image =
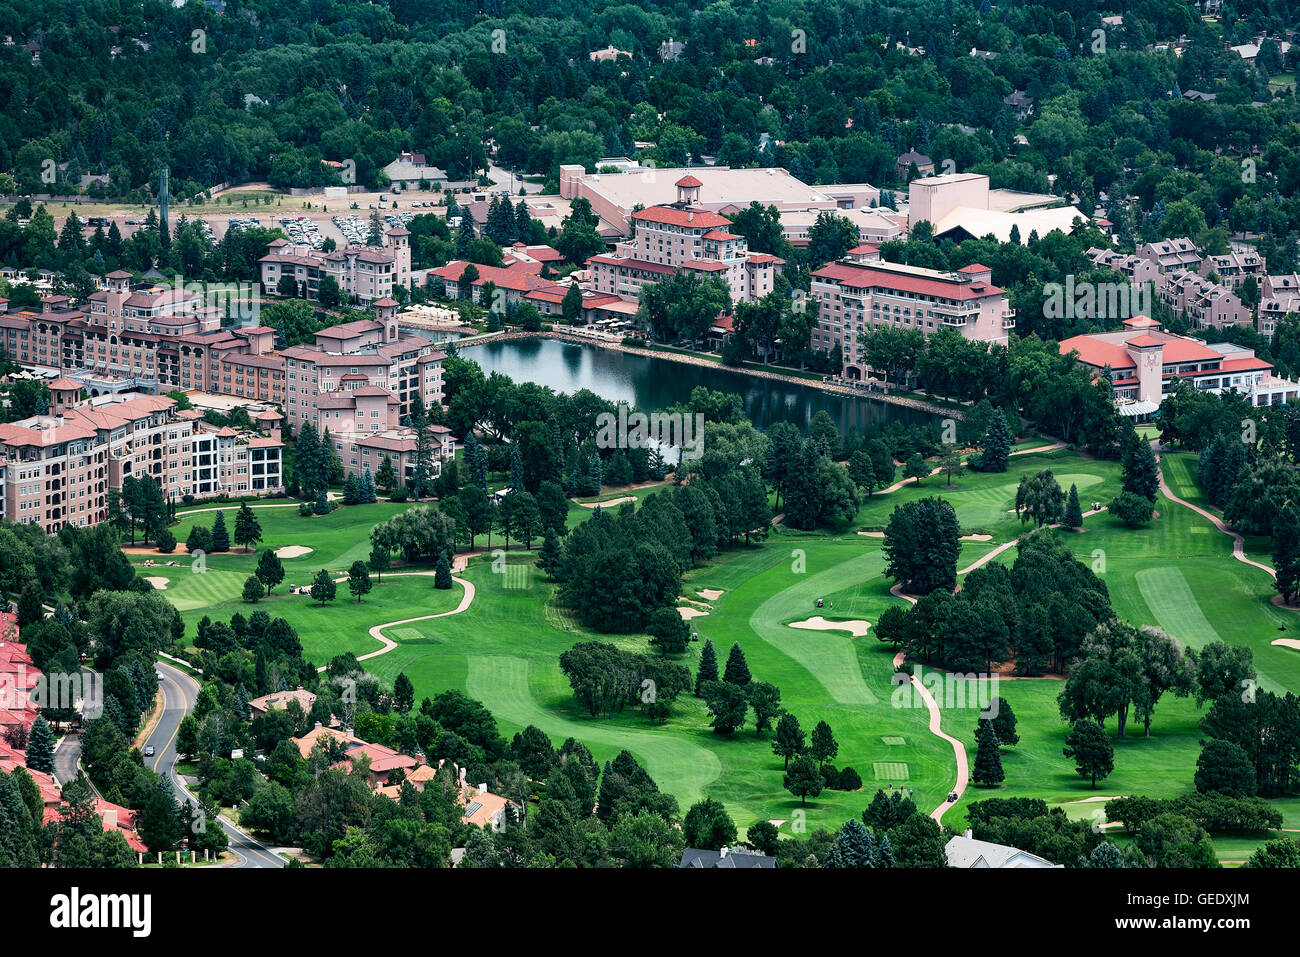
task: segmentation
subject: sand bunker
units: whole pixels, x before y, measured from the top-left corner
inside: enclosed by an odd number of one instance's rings
[[[712,601],[716,600],[723,594],[723,590],[719,589],[698,589],[698,594],[705,599]]]
[[[635,496],[626,496],[606,501],[590,503],[579,503],[586,508],[593,509],[598,507],[602,508],[616,506],[631,502],[635,502],[637,500]]]
[[[864,536],[876,538],[885,538],[886,533],[882,531],[859,531],[857,534]]]
[[[286,546],[280,548],[275,551],[276,556],[282,559],[290,559],[303,556],[313,552],[313,548],[302,546]]]
[[[789,627],[808,630],[817,630],[821,631],[834,630],[847,631],[855,637],[865,636],[870,626],[869,622],[862,620],[830,621],[820,616],[815,616],[803,621],[789,623]]]
[[[991,541],[994,536],[987,534],[969,534],[971,535],[961,536],[961,541]]]
[[[155,589],[162,590],[166,590],[169,583],[169,579],[158,576],[146,577],[144,580],[150,583]]]
[[[677,610],[684,620],[689,620],[694,618],[708,615],[708,612],[698,608],[678,606]]]
[[[1290,648],[1296,650],[1300,650],[1300,639],[1286,638],[1280,638],[1272,640],[1271,644]]]

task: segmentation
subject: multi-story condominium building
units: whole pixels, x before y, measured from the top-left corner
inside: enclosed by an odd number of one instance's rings
[[[1208,276],[1212,273],[1217,275],[1219,283],[1235,293],[1239,291],[1244,281],[1249,277],[1254,277],[1258,284],[1267,276],[1267,265],[1264,257],[1253,251],[1232,251],[1226,254],[1206,256],[1200,265],[1199,271],[1202,276]]]
[[[106,519],[109,489],[120,489],[126,478],[152,476],[169,499],[283,490],[281,442],[274,430],[270,436],[211,426],[196,412],[176,412],[174,399],[130,393],[80,401],[80,383],[62,378],[51,383],[50,413],[0,425],[0,456],[4,461],[4,515],[11,520],[37,523],[52,533],[67,524],[92,526]]]
[[[178,389],[217,392],[265,402],[280,402],[283,398],[283,363],[273,356],[275,330],[264,326],[221,327],[221,310],[205,303],[202,292],[169,286],[132,288],[129,273],[118,271],[105,276],[106,289],[93,294],[82,309],[73,308],[66,297],[46,296],[40,312],[7,313],[0,303],[0,341],[10,358],[29,368],[60,375],[110,376],[130,381],[135,387],[163,391]]]
[[[1221,329],[1227,326],[1247,325],[1251,322],[1250,312],[1235,294],[1222,285],[1215,283],[1189,270],[1179,269],[1163,274],[1158,291],[1160,302],[1172,311],[1185,314],[1196,327]]]
[[[756,301],[772,290],[774,278],[785,262],[774,255],[749,253],[746,238],[730,231],[731,222],[726,217],[699,207],[701,181],[689,174],[676,181],[678,196],[676,204],[650,207],[632,213],[633,239],[617,245],[612,255],[599,255],[589,258],[592,291],[636,299],[643,284],[656,283],[680,271],[691,270],[723,278],[730,290],[732,301]]]
[[[1126,255],[1115,250],[1093,247],[1085,250],[1085,254],[1095,266],[1109,269],[1122,273],[1130,282],[1138,284],[1150,281],[1160,283],[1160,274],[1155,262],[1132,254]]]
[[[1125,321],[1121,332],[1080,335],[1060,342],[1061,354],[1075,353],[1079,362],[1108,376],[1116,403],[1122,414],[1135,417],[1149,417],[1180,381],[1189,381],[1197,389],[1218,393],[1233,389],[1245,394],[1256,407],[1300,400],[1300,384],[1273,376],[1273,365],[1257,357],[1252,349],[1229,343],[1212,344],[1162,331],[1160,323],[1148,317],[1140,316]]]
[[[1285,274],[1273,276],[1265,276],[1261,283],[1261,299],[1258,309],[1258,331],[1271,342],[1277,330],[1278,323],[1289,313],[1300,313],[1300,274]]]
[[[320,280],[332,275],[344,297],[366,305],[379,299],[392,297],[396,286],[412,287],[411,258],[408,229],[397,227],[387,231],[385,247],[350,247],[323,254],[307,246],[291,246],[287,240],[279,239],[268,244],[268,253],[260,259],[262,287],[268,293],[276,293],[281,278],[290,276],[297,284],[299,295],[309,299],[318,299]]]
[[[1160,274],[1171,273],[1180,270],[1199,271],[1203,258],[1199,249],[1189,238],[1173,238],[1145,244],[1137,248],[1136,255],[1155,264]]]
[[[392,413],[372,417],[369,413],[379,411],[379,398],[375,397],[375,407],[365,404],[365,420],[397,422],[412,413],[417,396],[427,409],[442,404],[442,361],[447,357],[426,338],[399,332],[396,301],[382,300],[376,303],[377,319],[347,323],[317,332],[314,345],[293,346],[281,352],[287,377],[285,408],[288,423],[294,428],[311,421],[319,430],[330,424],[336,411],[333,401],[355,401],[357,396],[330,396],[374,386],[395,402]]]
[[[927,336],[940,329],[954,329],[967,338],[990,343],[1007,341],[1015,316],[1002,290],[991,283],[991,269],[975,263],[956,272],[944,272],[882,261],[876,247],[866,246],[853,250],[849,256],[812,272],[811,299],[817,310],[817,322],[811,335],[811,348],[828,352],[841,348],[844,376],[859,380],[867,375],[867,363],[859,334],[879,325],[919,330]]]

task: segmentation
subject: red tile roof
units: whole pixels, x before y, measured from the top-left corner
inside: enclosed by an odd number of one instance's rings
[[[707,230],[719,227],[725,228],[732,225],[731,221],[722,216],[703,209],[662,206],[654,206],[632,213],[632,220],[658,223],[667,225],[686,226]]]
[[[990,284],[947,280],[926,276],[874,268],[872,264],[859,264],[836,262],[827,265],[813,272],[812,277],[827,279],[855,288],[868,288],[877,287],[951,299],[975,299],[1001,295],[1003,290]]]

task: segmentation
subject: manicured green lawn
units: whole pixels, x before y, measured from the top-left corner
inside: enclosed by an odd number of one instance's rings
[[[940,804],[956,777],[951,745],[928,732],[928,715],[892,686],[892,650],[873,637],[788,627],[811,616],[875,623],[886,606],[902,601],[889,594],[879,538],[855,534],[860,529],[883,529],[897,503],[936,494],[953,502],[964,532],[988,534],[991,541],[963,541],[960,569],[1027,531],[1013,511],[1019,477],[1050,467],[1065,487],[1076,483],[1085,510],[1093,500],[1107,502],[1120,490],[1119,465],[1059,451],[1013,457],[1007,474],[963,474],[950,489],[941,475],[865,501],[851,526],[839,535],[778,528],[761,544],[728,552],[689,574],[682,593],[710,606],[691,626],[715,645],[722,661],[733,643],[740,643],[755,679],[774,683],[807,732],[821,719],[831,724],[840,747],[835,766],[853,766],[865,781],[861,793],[826,791],[803,807],[782,788],[782,762],[770,752],[770,732],[757,739],[751,725],[730,739],[712,734],[704,704],[690,696],[678,700],[666,725],[651,725],[634,709],[609,719],[592,719],[577,708],[557,657],[579,640],[597,639],[648,651],[645,636],[605,636],[585,631],[553,604],[553,588],[534,567],[535,552],[510,551],[507,574],[494,574],[489,557],[474,558],[462,576],[477,586],[473,604],[461,614],[389,628],[386,633],[399,647],[366,663],[386,682],[405,671],[421,696],[456,687],[485,702],[507,736],[533,723],[559,743],[571,735],[584,741],[602,762],[626,747],[684,807],[706,795],[722,800],[741,827],[766,819],[818,826],[836,826],[861,810],[877,787],[900,782],[926,810]],[[1300,652],[1271,644],[1277,636],[1300,635],[1300,615],[1269,604],[1272,582],[1266,573],[1231,560],[1231,540],[1190,510],[1161,498],[1158,516],[1147,529],[1129,530],[1105,513],[1087,517],[1083,533],[1060,533],[1079,558],[1102,575],[1118,614],[1138,624],[1160,626],[1193,649],[1217,638],[1251,646],[1264,689],[1300,688]],[[1001,680],[997,689],[1018,715],[1021,743],[1005,751],[1006,784],[993,791],[972,787],[944,821],[960,827],[968,802],[994,796],[1038,796],[1086,818],[1101,806],[1089,797],[1137,793],[1168,797],[1191,790],[1200,737],[1195,701],[1166,696],[1157,707],[1149,738],[1138,723],[1116,747],[1116,770],[1093,791],[1061,753],[1067,728],[1057,712],[1058,679]],[[277,595],[258,606],[292,621],[317,665],[345,649],[361,654],[379,647],[367,630],[378,623],[450,610],[462,591],[437,592],[428,577],[386,580],[360,606],[349,604],[344,585],[333,607],[321,610],[304,597]],[[304,520],[293,508],[260,510],[266,546],[309,545],[313,554],[285,561],[289,581],[304,585],[320,566],[342,575],[350,561],[367,556],[369,527],[410,506],[380,503]],[[205,575],[184,568],[142,570],[171,579],[167,593],[188,620],[251,611],[238,594],[257,557],[233,552],[209,557]],[[979,699],[971,695],[944,708],[943,729],[966,743],[971,759]],[[1175,453],[1164,456],[1167,477],[1178,495],[1201,505],[1193,457]],[[1300,798],[1279,801],[1290,827],[1300,827]],[[1249,849],[1227,840],[1215,844],[1227,860],[1243,858]],[[701,645],[693,643],[681,661],[694,671]],[[569,524],[585,521],[593,511],[574,504]],[[699,595],[707,588],[723,590],[713,601]],[[1014,547],[998,559],[1014,562]],[[176,532],[183,542],[189,519]]]

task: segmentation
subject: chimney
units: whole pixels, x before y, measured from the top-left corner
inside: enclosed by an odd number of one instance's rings
[[[963,837],[967,839],[973,839],[973,833],[972,829],[967,828],[963,833]]]
[[[314,725],[315,729],[319,729],[322,727],[322,723],[320,721],[316,721]]]
[[[720,850],[720,858],[726,858],[728,853],[729,849],[725,844]]]
[[[101,812],[103,823],[106,829],[111,828],[116,828],[118,823],[118,812],[114,809],[106,809]]]

